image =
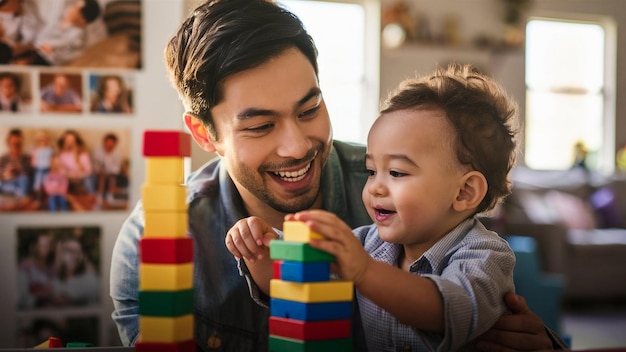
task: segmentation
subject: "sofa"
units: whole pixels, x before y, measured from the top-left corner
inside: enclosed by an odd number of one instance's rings
[[[512,172],[513,192],[499,207],[493,216],[486,220],[487,225],[504,236],[530,236],[536,240],[542,270],[547,273],[558,274],[564,278],[563,303],[622,303],[626,301],[626,175],[603,176],[578,168],[561,171],[541,171],[517,167]]]

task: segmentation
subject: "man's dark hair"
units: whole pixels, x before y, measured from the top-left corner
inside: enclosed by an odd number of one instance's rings
[[[86,23],[90,23],[94,21],[100,14],[101,11],[100,6],[97,0],[83,0],[84,4],[80,11],[84,19],[85,19]]]
[[[104,136],[103,140],[111,140],[116,143],[117,143],[118,139],[116,134],[112,133],[108,133]]]
[[[12,59],[13,59],[13,50],[11,46],[7,43],[3,41],[0,41],[0,64],[10,64]]]
[[[165,50],[166,63],[170,78],[184,104],[185,108],[204,123],[212,138],[217,139],[217,134],[213,122],[210,109],[222,100],[222,82],[229,76],[242,71],[254,68],[277,56],[289,48],[295,47],[307,57],[317,75],[317,50],[312,39],[296,16],[273,2],[264,0],[215,0],[204,2],[184,21],[175,35],[169,42]]]
[[[17,137],[22,138],[23,136],[21,129],[13,128],[15,129],[12,129],[7,133],[5,141],[7,141],[8,142],[11,137]]]

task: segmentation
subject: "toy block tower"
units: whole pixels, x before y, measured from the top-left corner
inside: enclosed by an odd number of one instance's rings
[[[187,216],[186,189],[184,185],[184,158],[191,155],[191,143],[189,134],[179,131],[144,131],[143,142],[143,154],[146,164],[145,183],[142,188],[142,201],[145,223],[143,236],[139,244],[140,261],[139,268],[139,319],[140,337],[135,346],[136,352],[188,352],[197,350],[193,335],[194,324],[193,315],[193,240],[187,236]]]
[[[349,281],[335,280],[330,278],[330,262],[335,259],[332,255],[309,246],[308,241],[313,238],[322,238],[322,236],[310,230],[306,223],[295,221],[285,221],[283,229],[284,239],[270,241],[270,255],[274,262],[274,273],[270,285],[269,352],[351,351],[352,347],[351,335],[351,311],[353,295],[353,283]]]

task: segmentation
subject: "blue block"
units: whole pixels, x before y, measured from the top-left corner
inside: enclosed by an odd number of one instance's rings
[[[273,316],[297,320],[310,321],[346,319],[351,318],[352,305],[352,301],[344,301],[321,303],[307,303],[271,298],[270,301],[270,315]]]
[[[330,277],[330,266],[329,262],[305,262],[283,261],[281,265],[280,272],[281,276],[280,279],[285,281],[300,282],[314,282],[329,281]]]

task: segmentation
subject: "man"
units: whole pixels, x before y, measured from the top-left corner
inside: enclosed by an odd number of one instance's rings
[[[311,208],[321,208],[335,213],[353,228],[371,222],[361,202],[361,192],[367,176],[364,164],[364,147],[333,141],[329,117],[318,83],[315,45],[296,16],[268,1],[258,0],[222,0],[203,3],[184,23],[166,48],[166,64],[186,110],[184,121],[197,144],[209,153],[216,152],[220,157],[195,172],[188,181],[189,231],[195,242],[194,284],[195,296],[195,339],[200,349],[207,351],[262,351],[267,349],[267,329],[268,311],[251,300],[246,281],[239,271],[248,271],[244,264],[239,268],[224,244],[225,233],[238,219],[252,215],[264,218],[274,227],[282,229],[284,214]],[[113,316],[124,344],[134,344],[138,335],[138,259],[137,245],[143,230],[142,208],[140,202],[124,225],[114,247],[111,271],[111,294],[115,307]],[[548,349],[552,347],[542,322],[521,301],[510,307],[517,314],[503,317],[490,332],[492,341],[518,349]],[[357,322],[354,337],[356,351],[365,350]]]
[[[32,200],[30,192],[32,171],[30,155],[23,152],[23,135],[21,129],[11,129],[7,134],[6,139],[7,151],[4,155],[0,156],[0,210],[5,211],[10,211],[25,210]]]

